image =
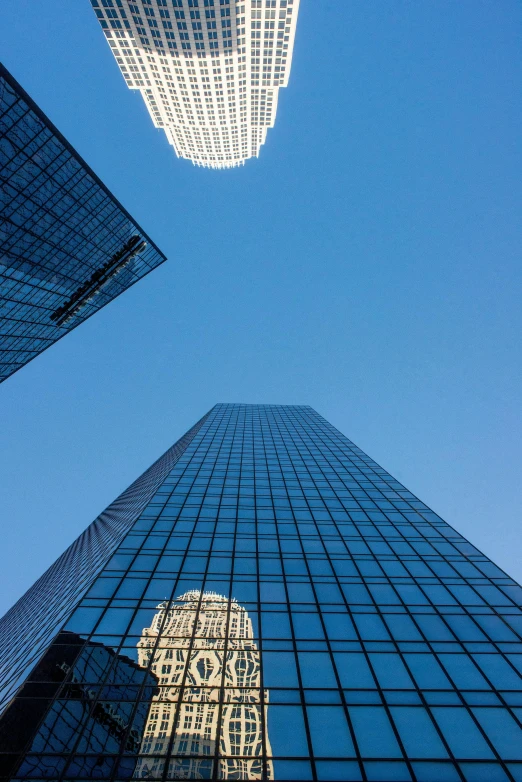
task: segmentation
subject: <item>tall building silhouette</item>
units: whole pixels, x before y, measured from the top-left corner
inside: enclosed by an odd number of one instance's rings
[[[90,0],[128,88],[140,91],[155,126],[164,130],[177,155],[198,165],[213,168],[227,168],[243,164],[249,157],[257,157],[276,116],[279,89],[288,85],[299,6],[299,0],[158,0],[124,0],[118,3],[105,3],[100,0]]]
[[[0,227],[0,383],[166,260],[162,253],[6,69],[0,63],[0,179],[2,187],[2,212]]]
[[[3,705],[0,763],[6,778],[19,781],[27,779],[250,779],[439,782],[519,782],[522,778],[522,588],[415,496],[309,406],[218,404],[104,512],[0,622]],[[80,644],[104,665],[71,665]],[[52,668],[58,643],[65,676]],[[18,715],[33,713],[31,725],[24,727]]]

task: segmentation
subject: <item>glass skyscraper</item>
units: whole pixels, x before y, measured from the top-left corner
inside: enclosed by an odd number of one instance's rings
[[[0,172],[2,217],[0,224],[0,383],[164,261],[165,257],[151,240],[5,68],[0,63]]]
[[[0,775],[9,780],[257,779],[392,782],[520,782],[522,778],[522,588],[309,406],[218,404],[119,498],[83,534],[0,621],[3,711],[0,720]]]

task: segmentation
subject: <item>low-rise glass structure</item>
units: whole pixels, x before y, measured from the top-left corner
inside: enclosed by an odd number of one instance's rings
[[[163,254],[5,68],[0,63],[0,178],[1,186],[0,255],[0,382],[5,379],[164,261]]]
[[[343,780],[350,782],[517,782],[522,779],[522,588],[457,532],[309,406],[218,404],[111,506],[1,621],[4,694],[0,728],[0,775],[11,780],[39,779],[68,780],[192,779]]]

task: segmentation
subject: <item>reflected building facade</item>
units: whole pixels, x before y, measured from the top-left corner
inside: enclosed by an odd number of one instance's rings
[[[0,383],[166,260],[162,253],[6,69],[0,63],[0,170],[2,215],[0,229]]]
[[[246,610],[236,602],[213,592],[201,592],[193,590],[179,597],[171,604],[161,603],[150,627],[144,629],[138,648],[139,663],[145,669],[152,659],[151,669],[160,685],[149,712],[135,778],[155,778],[164,766],[164,760],[157,756],[169,756],[167,778],[206,779],[213,777],[213,758],[217,755],[215,776],[223,780],[273,779],[272,764],[268,761],[263,775],[263,756],[271,755],[266,726],[267,690],[261,691],[260,653],[254,640],[252,623]]]
[[[218,404],[96,521],[0,623],[4,690],[0,759],[5,779],[101,780],[236,779],[315,780],[358,782],[520,782],[522,778],[522,588],[498,567],[309,406]]]
[[[2,780],[14,772],[23,779],[38,777],[59,778],[63,770],[65,757],[77,746],[79,736],[83,733],[83,742],[89,746],[90,754],[78,757],[70,773],[83,778],[103,777],[109,770],[103,756],[117,751],[121,748],[132,757],[138,755],[147,715],[147,703],[157,689],[155,676],[135,662],[100,643],[89,643],[76,634],[65,631],[59,634],[22,687],[13,701],[0,718],[0,772]],[[18,753],[27,747],[29,759],[17,769]],[[132,693],[139,692],[144,697],[134,714]]]

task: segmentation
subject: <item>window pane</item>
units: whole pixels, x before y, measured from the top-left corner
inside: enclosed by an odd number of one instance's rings
[[[369,706],[349,707],[351,718],[360,752],[363,757],[372,758],[384,757],[397,758],[402,756],[399,746],[384,708]]]
[[[354,757],[355,753],[343,707],[327,706],[309,706],[307,711],[314,754],[320,757]]]
[[[370,661],[376,674],[379,683],[382,688],[397,689],[413,689],[414,685],[399,655],[390,653],[375,653],[369,655]]]
[[[469,758],[486,759],[495,757],[465,708],[455,707],[442,708],[434,707],[432,712],[453,754],[458,758]]]
[[[520,749],[522,746],[522,730],[510,715],[507,710],[494,708],[485,708],[475,707],[473,712],[486,733],[488,737],[501,756],[506,759],[515,759],[519,757]]]
[[[429,715],[424,708],[406,707],[391,707],[390,711],[408,756],[412,758],[447,758],[448,754],[435,728]]]
[[[274,756],[308,756],[308,749],[302,709],[296,706],[276,706],[270,705],[268,709],[267,728],[271,749],[267,751]]]

